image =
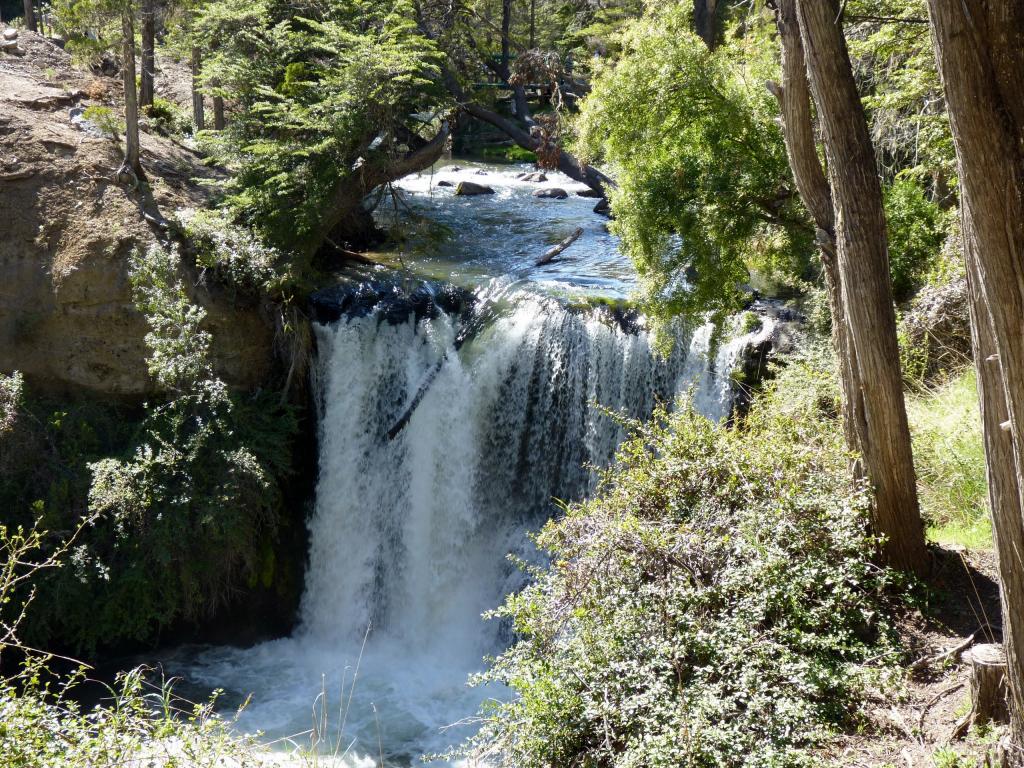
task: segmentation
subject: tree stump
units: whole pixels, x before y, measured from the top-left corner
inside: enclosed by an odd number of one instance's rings
[[[992,721],[999,723],[1005,723],[1009,721],[1006,674],[1007,664],[1003,646],[995,644],[980,644],[965,652],[962,657],[963,661],[971,667],[971,710],[956,726],[953,733],[953,738],[960,738],[966,734],[972,726]]]

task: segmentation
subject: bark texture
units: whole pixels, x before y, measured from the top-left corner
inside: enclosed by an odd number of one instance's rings
[[[784,81],[778,92],[783,112],[787,145],[798,188],[815,220],[833,318],[833,339],[839,359],[845,433],[850,446],[860,454],[862,464],[854,467],[855,473],[865,475],[874,489],[873,521],[875,530],[884,536],[883,555],[896,568],[922,573],[927,566],[927,553],[917,499],[916,484],[904,399],[890,281],[885,222],[875,158],[841,27],[838,0],[781,0],[775,4],[783,42]],[[808,95],[808,84],[820,117],[829,174],[826,181],[815,151]]]
[[[23,0],[24,23],[27,29],[34,32],[38,31],[36,22],[34,4],[33,0]]]
[[[141,64],[139,95],[139,106],[145,106],[152,105],[154,99],[155,53],[156,11],[155,0],[143,0],[141,19]]]
[[[135,65],[136,55],[133,18],[130,12],[122,12],[122,71],[125,106],[126,140],[125,157],[119,176],[130,170],[138,182],[144,178],[140,158],[139,113],[136,89],[136,69]]]
[[[848,330],[836,255],[834,214],[831,190],[818,156],[810,105],[810,93],[796,9],[796,0],[778,0],[775,6],[777,27],[779,31],[782,51],[782,85],[768,83],[768,87],[779,101],[788,158],[798,191],[814,222],[832,319],[832,340],[839,364],[839,376],[845,439],[848,446],[855,451],[859,450],[852,409],[859,399],[853,395],[857,390],[854,366],[850,365]],[[860,465],[853,468],[858,476],[862,474]]]
[[[192,89],[193,121],[197,130],[203,130],[205,127],[205,116],[203,96],[199,89],[199,78],[202,67],[202,58],[200,49],[194,46],[191,50]]]
[[[1020,514],[1024,507],[1024,342],[1024,94],[1024,5],[1018,0],[929,0],[933,38],[959,164],[966,262],[971,283],[972,327],[984,428],[994,534],[1000,572],[1011,705],[1010,709],[1014,764],[1021,765],[1024,734],[1024,523]]]

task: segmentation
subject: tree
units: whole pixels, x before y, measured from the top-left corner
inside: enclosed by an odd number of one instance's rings
[[[1011,727],[1015,749],[1011,760],[1016,766],[1024,762],[1024,655],[1024,516],[1024,314],[1024,7],[1014,0],[928,0],[933,37],[959,166],[965,256],[971,291],[972,327],[986,450],[994,539],[998,555],[1011,700]]]
[[[725,314],[740,309],[746,296],[742,288],[753,270],[781,282],[805,276],[814,234],[794,193],[773,99],[758,83],[776,66],[767,45],[751,44],[747,56],[725,44],[712,52],[693,30],[691,12],[684,3],[651,10],[621,36],[621,54],[613,65],[599,67],[576,124],[578,153],[604,163],[619,185],[610,197],[616,220],[611,224],[641,276],[646,310],[664,319],[678,314],[700,316],[709,311]]]
[[[154,98],[155,58],[156,16],[156,0],[142,0],[141,11],[141,66],[139,96],[139,107],[152,106]]]
[[[922,573],[927,561],[903,391],[889,268],[885,218],[874,152],[839,19],[842,13],[836,0],[781,0],[776,4],[783,47],[784,82],[780,92],[790,158],[797,186],[816,222],[834,325],[833,337],[841,368],[845,429],[850,447],[861,456],[855,471],[866,476],[874,490],[874,527],[885,539],[883,550],[888,563],[903,569]],[[805,77],[818,110],[828,168],[828,183],[817,164],[806,94]],[[807,75],[799,72],[802,59]]]
[[[28,30],[35,32],[37,31],[37,25],[35,16],[34,1],[32,0],[23,0],[24,16],[25,25]]]
[[[440,80],[442,58],[434,44],[418,32],[409,3],[370,2],[357,4],[329,3],[299,14],[287,7],[259,0],[220,0],[203,5],[196,17],[192,45],[207,52],[201,66],[195,62],[200,88],[232,101],[232,121],[208,141],[209,150],[235,171],[226,201],[238,217],[260,231],[272,244],[302,259],[358,247],[376,233],[372,217],[364,202],[371,193],[397,178],[430,166],[441,156],[450,133],[449,104]]]
[[[136,89],[136,78],[135,67],[136,57],[134,19],[134,5],[130,2],[126,2],[121,9],[122,37],[121,43],[122,55],[122,71],[126,133],[125,157],[117,175],[120,182],[134,187],[137,183],[145,178],[140,159],[139,108]]]

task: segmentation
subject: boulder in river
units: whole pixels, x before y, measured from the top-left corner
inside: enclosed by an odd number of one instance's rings
[[[436,186],[441,187],[451,187],[455,186],[454,182],[447,180],[440,180]]]
[[[461,181],[456,188],[455,194],[461,196],[470,196],[494,194],[494,190],[487,186],[466,181]]]
[[[568,193],[564,189],[558,188],[547,188],[534,191],[532,196],[540,198],[564,200],[568,197]]]
[[[539,171],[525,174],[520,177],[523,181],[542,183],[548,180],[547,176],[542,172]]]
[[[606,197],[598,201],[598,202],[593,209],[593,212],[599,214],[611,217],[611,212],[610,205]]]
[[[488,171],[480,169],[482,170],[477,170],[475,175],[488,175]]]
[[[604,194],[597,190],[589,189],[579,190],[576,193],[577,196],[585,198],[603,198]]]

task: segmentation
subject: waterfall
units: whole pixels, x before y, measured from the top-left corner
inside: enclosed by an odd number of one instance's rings
[[[256,695],[241,724],[280,735],[309,728],[311,703],[319,691],[327,692],[333,719],[345,721],[344,747],[354,738],[347,763],[376,756],[381,743],[387,765],[414,764],[420,755],[458,742],[469,730],[440,731],[444,726],[474,714],[482,698],[503,692],[466,689],[465,678],[508,643],[507,628],[480,618],[523,578],[505,556],[531,557],[527,535],[558,511],[554,499],[577,500],[595,489],[598,468],[609,465],[625,432],[609,411],[633,418],[649,417],[657,402],[671,403],[683,390],[691,390],[694,404],[711,418],[724,418],[731,404],[729,374],[743,340],[723,343],[710,363],[711,326],[678,333],[672,352],[659,357],[643,328],[626,329],[598,310],[568,310],[563,303],[528,290],[505,290],[470,335],[467,313],[374,308],[348,312],[316,327],[318,358],[314,375],[320,413],[319,476],[310,528],[310,556],[299,629],[293,637],[246,649],[211,649],[192,662],[190,678]],[[411,415],[391,440],[388,435],[406,412]]]

